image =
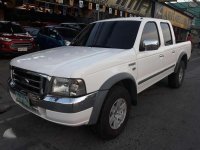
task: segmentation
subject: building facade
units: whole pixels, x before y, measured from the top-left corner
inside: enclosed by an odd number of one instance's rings
[[[165,3],[160,3],[156,2],[155,7],[154,17],[157,18],[169,20],[172,23],[174,30],[177,42],[178,41],[185,41],[188,33],[191,29],[192,21],[193,17],[183,13],[169,6],[164,4]]]
[[[142,16],[151,16],[152,1],[146,0],[7,0],[11,2],[6,3],[7,7],[5,18],[7,19],[11,19],[15,18],[16,20],[20,20],[19,14],[23,18],[29,18],[31,13],[31,19],[39,20],[43,20],[47,21],[47,18],[51,18],[52,22],[54,17],[61,21],[65,20],[69,21],[74,19],[79,21],[88,23],[94,21],[101,19],[104,19],[116,17]],[[20,13],[25,11],[28,13]],[[45,17],[40,17],[41,16],[47,16]]]

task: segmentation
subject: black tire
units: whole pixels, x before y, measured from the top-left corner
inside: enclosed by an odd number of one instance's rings
[[[112,88],[109,93],[102,108],[102,110],[100,116],[100,117],[96,126],[95,125],[96,130],[99,134],[101,138],[106,139],[112,139],[118,136],[123,130],[124,129],[128,119],[129,115],[130,107],[131,107],[131,103],[130,96],[127,90],[123,87],[119,86],[116,86]],[[126,102],[127,109],[126,114],[124,119],[121,120],[123,120],[121,124],[117,129],[113,129],[110,124],[110,121],[109,121],[111,114],[111,108],[115,105],[113,104],[117,104],[117,102],[119,99],[123,99],[124,105]],[[119,122],[119,117],[118,120]],[[112,114],[114,114],[113,112]]]
[[[184,61],[181,61],[179,67],[178,66],[178,70],[175,74],[175,72],[168,76],[168,82],[169,86],[173,88],[177,88],[181,87],[182,84],[184,79],[185,73],[185,65]],[[183,77],[180,77],[181,76]]]

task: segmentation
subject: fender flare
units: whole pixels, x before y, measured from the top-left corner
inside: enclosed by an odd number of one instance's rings
[[[179,56],[178,60],[176,64],[176,66],[174,72],[177,73],[178,69],[179,66],[184,55],[185,56],[186,55],[187,57],[187,53],[186,52],[182,52]],[[187,68],[187,63],[186,66]]]
[[[117,74],[113,76],[104,82],[97,93],[96,96],[93,109],[92,113],[90,117],[90,119],[88,123],[89,125],[96,124],[100,115],[103,104],[105,101],[107,94],[108,96],[109,91],[112,87],[114,85],[123,80],[129,79],[130,81],[131,79],[134,84],[135,85],[133,85],[136,89],[134,89],[133,93],[134,97],[136,94],[135,101],[137,101],[137,93],[137,88],[135,80],[132,75],[131,75],[127,73],[120,73],[118,74]]]

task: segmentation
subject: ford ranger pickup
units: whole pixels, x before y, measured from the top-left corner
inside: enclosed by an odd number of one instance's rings
[[[28,54],[13,59],[10,64],[11,77],[9,81],[10,95],[15,102],[28,111],[45,119],[56,123],[71,126],[92,125],[102,138],[109,139],[114,138],[122,132],[127,122],[130,110],[132,104],[137,104],[137,95],[141,92],[162,79],[168,77],[169,86],[173,88],[178,88],[182,85],[188,61],[191,55],[191,44],[189,41],[180,43],[176,43],[173,28],[170,22],[165,20],[151,18],[132,17],[128,18],[118,18],[98,21],[90,24],[85,28],[81,32],[71,43],[71,45]]]

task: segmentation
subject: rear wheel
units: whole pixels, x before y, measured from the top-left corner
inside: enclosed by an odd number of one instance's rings
[[[170,87],[175,88],[179,88],[182,84],[184,79],[185,73],[185,65],[184,61],[181,61],[180,65],[179,66],[178,71],[176,73],[172,73],[172,74],[168,76],[168,82]]]
[[[128,92],[124,87],[118,86],[116,86],[112,88],[108,95],[102,108],[101,114],[98,122],[96,126],[96,128],[100,136],[105,139],[110,139],[114,138],[120,134],[123,130],[127,122],[129,114],[129,112],[131,104],[130,97]]]

